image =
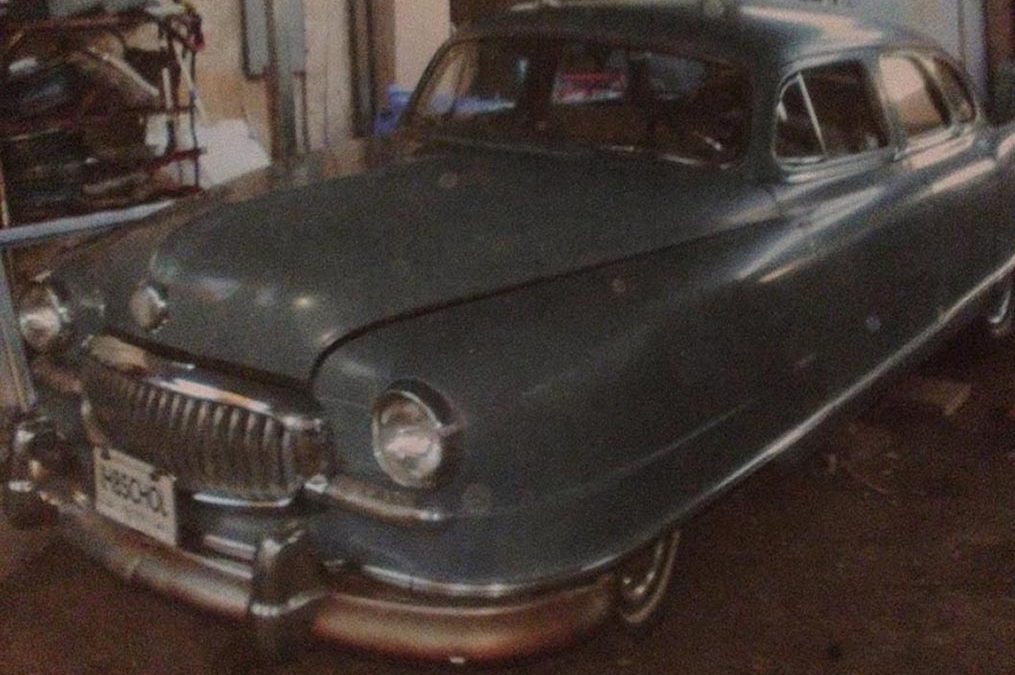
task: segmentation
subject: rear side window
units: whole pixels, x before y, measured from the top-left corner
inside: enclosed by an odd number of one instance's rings
[[[776,154],[780,158],[794,163],[811,163],[857,155],[888,146],[888,135],[880,110],[873,98],[864,67],[858,63],[844,63],[805,70],[790,79],[784,88],[777,112]]]
[[[961,124],[968,124],[976,119],[976,107],[972,96],[963,79],[952,65],[941,59],[935,57],[933,64],[944,94],[955,112],[955,120]]]
[[[911,138],[946,130],[950,126],[948,110],[943,97],[913,58],[897,56],[891,56],[881,59],[881,69],[888,98],[894,107],[907,134]]]

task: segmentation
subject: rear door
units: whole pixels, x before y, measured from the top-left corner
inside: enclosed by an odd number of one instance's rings
[[[922,239],[934,239],[937,245],[914,241],[904,248],[906,264],[926,268],[939,267],[942,275],[940,295],[937,299],[941,312],[951,308],[996,267],[995,233],[1000,226],[1001,209],[997,208],[997,164],[990,144],[983,136],[981,115],[959,70],[942,56],[930,52],[902,51],[883,55],[879,60],[880,77],[891,115],[902,139],[900,158],[920,176],[924,189],[916,208],[920,223],[913,236]]]
[[[773,154],[783,176],[772,189],[784,213],[809,239],[814,250],[811,264],[796,273],[806,275],[807,297],[785,301],[803,303],[797,314],[805,325],[796,327],[793,333],[809,345],[808,353],[801,352],[801,378],[806,378],[814,395],[834,396],[896,353],[935,319],[945,273],[935,262],[949,246],[939,235],[929,231],[923,213],[926,184],[904,154],[876,77],[878,53],[868,52],[800,66],[783,81],[777,113]]]

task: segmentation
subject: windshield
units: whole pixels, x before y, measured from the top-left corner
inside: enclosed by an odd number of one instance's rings
[[[504,38],[477,40],[456,44],[446,51],[423,86],[407,121],[410,127],[446,138],[493,142],[573,145],[651,152],[695,164],[726,165],[738,160],[748,141],[750,87],[744,72],[730,65],[631,47],[590,41]]]

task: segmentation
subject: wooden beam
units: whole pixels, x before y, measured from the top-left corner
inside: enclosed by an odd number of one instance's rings
[[[374,64],[372,52],[372,12],[370,0],[348,0],[351,60],[352,66],[353,119],[356,136],[366,136],[372,134],[373,122],[376,112]]]
[[[944,417],[952,417],[969,399],[972,392],[972,384],[936,378],[917,376],[912,376],[900,382],[892,389],[889,395],[889,399],[902,403],[913,404]]]
[[[396,72],[395,0],[373,0],[372,4],[371,49],[373,68],[373,88],[374,98],[378,108],[387,105],[387,87],[395,82]]]
[[[267,26],[268,65],[267,69],[269,106],[271,117],[270,123],[272,134],[272,157],[274,161],[283,161],[296,155],[298,151],[296,112],[296,104],[293,45],[291,25],[299,17],[294,3],[300,0],[265,0]]]
[[[1001,65],[1012,58],[1013,52],[1013,0],[985,0],[987,43],[991,78],[998,72]]]

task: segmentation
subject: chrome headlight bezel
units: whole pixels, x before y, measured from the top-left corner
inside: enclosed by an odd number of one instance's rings
[[[434,487],[446,470],[451,453],[451,437],[453,428],[447,406],[438,395],[408,387],[393,387],[376,399],[372,415],[372,437],[374,457],[385,474],[399,486],[412,489],[426,489]],[[423,442],[427,445],[421,449],[418,444]],[[413,450],[413,442],[418,446]]]
[[[24,342],[37,353],[50,353],[68,347],[73,335],[73,315],[66,294],[53,283],[46,281],[34,281],[20,296],[18,302],[18,328]]]

